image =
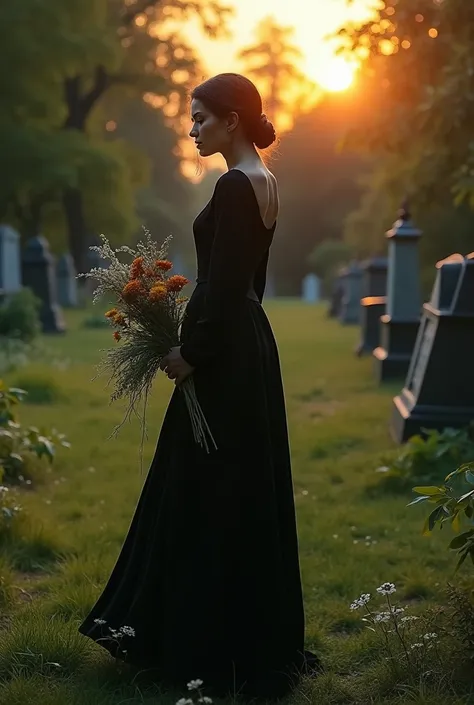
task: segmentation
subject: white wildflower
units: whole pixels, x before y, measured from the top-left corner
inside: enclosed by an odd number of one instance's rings
[[[197,690],[203,685],[203,681],[200,679],[194,679],[196,680],[192,680],[187,684],[188,690]]]
[[[96,623],[98,625],[102,625],[106,624],[106,620],[98,618],[96,618],[95,620],[94,618],[94,623]]]
[[[181,698],[181,699],[177,701],[176,705],[194,705],[193,700],[189,698]]]
[[[5,493],[9,492],[9,488],[6,486],[0,485],[0,493]]]
[[[358,598],[350,605],[350,609],[352,610],[356,610],[360,608],[365,606],[370,600],[371,596],[370,594],[363,594]]]
[[[132,627],[128,626],[123,626],[119,628],[121,629],[120,630],[124,635],[134,637],[135,635],[135,631]]]
[[[400,621],[401,624],[406,624],[411,623],[419,619],[419,617],[412,615],[408,615],[410,616],[404,616]]]
[[[213,702],[211,698],[207,696],[203,696],[197,700],[199,703],[203,703],[207,705],[211,705]]]
[[[396,588],[394,584],[392,583],[386,582],[381,585],[381,586],[377,588],[377,592],[382,595],[388,595],[392,594],[396,592]]]
[[[380,612],[382,613],[377,613],[374,617],[374,621],[378,623],[383,622],[387,622],[389,621],[391,617],[390,612]]]
[[[423,639],[428,640],[436,639],[438,638],[438,634],[433,632],[434,633],[428,633],[423,636]]]
[[[398,616],[404,613],[405,611],[405,609],[400,607],[394,607],[392,606],[390,610],[391,614],[395,616]]]
[[[411,647],[412,650],[423,648],[424,645],[421,643],[414,643]]]

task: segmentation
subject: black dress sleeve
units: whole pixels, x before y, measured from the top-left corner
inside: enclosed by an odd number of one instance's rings
[[[181,356],[194,367],[210,362],[228,342],[233,326],[233,321],[245,303],[247,294],[260,260],[263,254],[258,242],[256,229],[258,205],[252,192],[253,187],[245,176],[235,171],[229,171],[220,178],[216,185],[214,196],[214,236],[209,267],[204,315],[197,323],[188,340],[181,345]]]

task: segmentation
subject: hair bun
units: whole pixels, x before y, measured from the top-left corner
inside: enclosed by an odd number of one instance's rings
[[[276,139],[276,132],[274,126],[263,112],[258,122],[255,126],[253,137],[253,141],[256,147],[260,149],[264,149],[270,146]]]

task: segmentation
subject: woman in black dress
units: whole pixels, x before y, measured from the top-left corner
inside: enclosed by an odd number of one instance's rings
[[[275,139],[275,129],[262,113],[262,100],[254,84],[238,74],[220,74],[197,87],[192,94],[192,136],[202,157],[221,152],[229,170],[219,178],[212,198],[193,223],[197,260],[197,284],[189,301],[181,333],[181,346],[171,350],[161,367],[177,385],[164,419],[156,451],[124,545],[105,589],[79,630],[140,670],[151,670],[158,682],[182,688],[190,679],[203,679],[206,692],[224,694],[228,692],[260,697],[278,697],[290,691],[307,668],[311,655],[304,651],[304,617],[286,413],[278,353],[272,330],[261,304],[264,292],[267,263],[278,214],[277,182],[261,161],[256,148],[267,148]],[[195,443],[179,383],[193,373],[197,394],[217,446],[208,453]]]

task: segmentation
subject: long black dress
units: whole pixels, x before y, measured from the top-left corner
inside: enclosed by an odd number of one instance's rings
[[[82,633],[97,641],[123,626],[131,627],[136,634],[98,642],[136,667],[153,670],[160,682],[185,688],[188,680],[200,678],[211,693],[238,692],[252,696],[278,697],[292,688],[306,664],[304,649],[304,618],[286,415],[278,353],[272,330],[261,304],[264,290],[267,262],[275,227],[265,228],[251,181],[241,170],[231,170],[219,178],[212,199],[195,220],[194,230],[198,267],[197,284],[187,306],[186,317],[182,327],[182,356],[193,365],[197,394],[219,449],[208,454],[195,444],[181,392],[175,389],[163,422],[158,444],[128,535],[109,580],[98,601],[79,629]]]

